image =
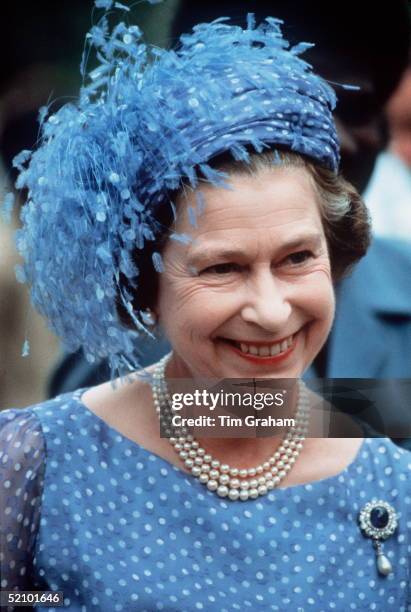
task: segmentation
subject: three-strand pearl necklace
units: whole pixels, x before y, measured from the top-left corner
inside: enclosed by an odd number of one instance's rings
[[[171,353],[160,360],[153,374],[152,391],[155,408],[165,432],[175,450],[184,464],[198,480],[210,490],[216,492],[220,497],[244,501],[264,495],[270,490],[277,487],[291,469],[301,452],[308,429],[309,415],[309,402],[307,393],[304,383],[298,380],[299,391],[294,425],[289,429],[280,445],[273,454],[263,463],[249,469],[241,469],[222,463],[205,450],[193,436],[187,434],[187,428],[171,426],[172,416],[171,401],[165,377],[165,369],[168,361],[171,357]]]

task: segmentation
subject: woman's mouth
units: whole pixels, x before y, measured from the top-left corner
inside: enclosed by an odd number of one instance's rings
[[[297,333],[274,343],[267,343],[247,341],[241,341],[225,338],[220,338],[226,345],[243,358],[254,363],[265,364],[275,364],[287,358],[294,349],[295,345],[295,340]]]

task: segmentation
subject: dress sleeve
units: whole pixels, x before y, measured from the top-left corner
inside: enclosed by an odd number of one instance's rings
[[[40,511],[45,465],[45,447],[42,429],[36,414],[29,409],[13,409],[0,412],[0,548],[1,590],[35,590],[32,577],[32,566],[37,533],[40,521]]]

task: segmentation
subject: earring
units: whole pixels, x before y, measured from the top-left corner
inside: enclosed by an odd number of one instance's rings
[[[144,324],[150,327],[152,327],[156,325],[158,317],[154,311],[148,308],[148,309],[140,311],[142,319]]]

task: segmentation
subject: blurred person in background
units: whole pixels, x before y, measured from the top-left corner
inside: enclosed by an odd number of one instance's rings
[[[387,104],[386,111],[389,128],[390,140],[388,148],[379,155],[374,172],[364,196],[371,213],[374,232],[377,235],[392,237],[411,241],[411,62],[401,80],[399,85]]]

